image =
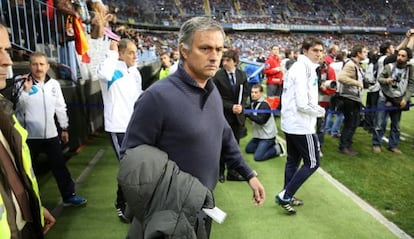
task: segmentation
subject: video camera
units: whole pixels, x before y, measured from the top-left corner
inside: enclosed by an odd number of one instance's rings
[[[335,90],[337,86],[337,82],[333,80],[327,80],[328,72],[328,67],[326,63],[324,62],[323,61],[316,69],[316,71],[318,79],[318,84],[319,88],[323,87],[327,89],[334,90]]]
[[[337,82],[333,80],[324,80],[326,81],[321,81],[320,84],[320,86],[324,86],[327,89],[332,89],[332,90],[337,88]]]
[[[391,86],[395,89],[398,88],[398,84],[401,80],[401,76],[402,77],[401,73],[398,73],[396,74],[392,77],[393,81]]]
[[[16,75],[11,78],[7,79],[6,80],[6,87],[0,91],[1,94],[12,102],[14,107],[15,108],[17,101],[18,103],[19,94],[21,90],[24,86],[24,82],[30,77],[30,74],[25,74],[23,75]]]

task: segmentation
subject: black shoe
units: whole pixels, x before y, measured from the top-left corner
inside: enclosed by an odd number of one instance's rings
[[[294,197],[292,197],[292,199],[290,203],[291,206],[300,206],[304,205],[303,199],[302,201],[301,199]]]
[[[227,172],[227,178],[225,178],[229,181],[246,181],[246,179],[240,175],[240,174],[233,170]]]
[[[275,200],[276,204],[280,205],[285,211],[288,215],[291,215],[296,214],[296,210],[294,209],[292,204],[292,200],[286,200],[279,197],[279,195],[276,195]]]
[[[219,177],[219,181],[220,183],[224,183],[225,182],[225,178],[224,174],[220,174]]]
[[[350,156],[354,156],[358,155],[358,152],[357,152],[351,148],[342,148],[344,149],[340,149],[340,152],[346,155]]]

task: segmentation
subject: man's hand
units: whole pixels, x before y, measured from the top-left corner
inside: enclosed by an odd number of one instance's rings
[[[61,139],[64,144],[68,143],[69,139],[69,135],[67,130],[62,130],[61,135]]]
[[[403,98],[400,103],[400,109],[404,109],[407,105],[407,101]]]
[[[110,43],[110,50],[118,51],[118,42],[114,40],[111,40]]]
[[[386,80],[386,84],[389,85],[391,85],[393,83],[393,79],[390,77],[389,76]]]
[[[30,73],[29,75],[23,75],[22,77],[27,79],[24,82],[24,90],[25,92],[29,92],[33,84],[33,80],[31,76],[30,77]]]
[[[253,203],[257,206],[261,205],[264,203],[265,199],[265,190],[263,186],[257,177],[252,177],[248,182],[253,192]]]
[[[238,104],[234,104],[232,108],[233,113],[236,114],[241,114],[243,112],[243,108],[242,105]]]
[[[47,210],[49,209],[43,208],[44,219],[44,223],[43,232],[45,235],[55,223],[56,221],[52,214]]]

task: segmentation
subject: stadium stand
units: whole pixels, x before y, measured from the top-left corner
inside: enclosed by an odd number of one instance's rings
[[[355,42],[361,42],[375,49],[385,40],[400,42],[404,32],[413,24],[413,0],[398,0],[359,2],[348,0],[286,0],[282,1],[268,0],[195,0],[163,0],[159,1],[145,0],[140,1],[130,0],[103,0],[109,7],[109,12],[115,15],[118,22],[109,24],[111,30],[122,37],[134,40],[138,48],[138,63],[145,79],[144,88],[150,85],[160,66],[157,55],[161,50],[170,51],[177,46],[177,30],[182,22],[193,16],[200,15],[210,15],[222,23],[227,33],[226,46],[239,50],[242,58],[255,59],[259,51],[264,53],[274,44],[280,45],[282,53],[286,48],[298,49],[298,44],[309,34],[315,34],[322,38],[326,46],[335,43],[342,49],[350,49]],[[88,134],[102,125],[100,103],[100,95],[99,88],[88,74],[82,74],[82,69],[70,64],[68,42],[63,31],[65,27],[63,17],[59,12],[39,0],[13,1],[2,1],[0,3],[0,18],[10,27],[15,61],[28,59],[24,55],[34,51],[43,51],[54,61],[51,69],[61,82],[69,100],[70,113],[82,128],[88,128]],[[78,133],[78,138],[72,137],[74,143],[70,148],[75,149],[85,137],[85,133]],[[24,73],[27,66],[24,62],[15,64],[15,73]],[[72,71],[73,79],[67,79],[68,68]],[[90,29],[89,22],[85,21],[87,34]],[[58,20],[45,21],[49,18]],[[52,9],[49,15],[45,13]]]

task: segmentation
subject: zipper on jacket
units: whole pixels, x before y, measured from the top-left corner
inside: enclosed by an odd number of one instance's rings
[[[45,98],[44,83],[42,87],[41,86],[42,92],[43,101],[44,115],[44,135],[43,139],[46,139],[47,127],[47,112]]]

